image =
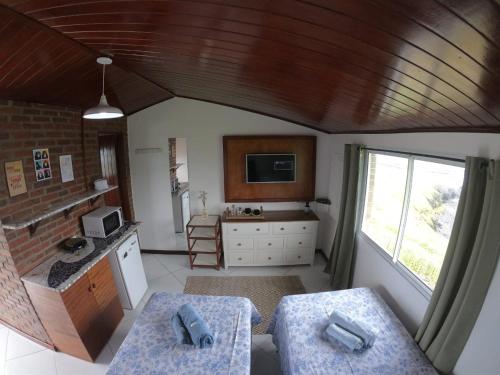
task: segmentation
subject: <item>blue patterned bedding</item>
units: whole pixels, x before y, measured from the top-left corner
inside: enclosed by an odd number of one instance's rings
[[[401,323],[379,295],[373,290],[366,288],[359,288],[332,292],[287,296],[283,298],[277,307],[268,330],[273,336],[273,340],[279,351],[283,375],[335,375],[438,375],[433,367]],[[325,328],[330,314],[335,308],[356,319],[362,320],[378,332],[374,346],[362,353],[351,353],[340,345],[331,344],[321,339],[321,333]]]
[[[259,323],[261,319],[260,315],[249,299],[238,297],[201,296],[184,294],[173,294],[161,292],[153,294],[141,313],[134,323],[130,331],[110,365],[107,375],[140,375],[187,374],[191,375],[212,374],[223,374],[246,375],[250,374],[251,352],[251,326]],[[197,349],[189,345],[178,345],[171,324],[170,319],[180,306],[186,303],[191,303],[205,320],[214,334],[214,345],[208,349]]]

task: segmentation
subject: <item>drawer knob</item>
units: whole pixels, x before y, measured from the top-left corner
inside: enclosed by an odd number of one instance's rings
[[[298,259],[301,259],[301,256],[299,254]]]
[[[303,243],[300,241],[297,243],[300,245]]]
[[[303,226],[302,229],[305,230],[307,229],[306,226]]]
[[[240,257],[237,259],[240,261],[242,261],[242,258]]]
[[[237,228],[233,228],[233,231],[237,231],[238,229]]]
[[[268,246],[272,246],[272,243],[268,243]]]
[[[256,231],[260,231],[260,228],[256,228]]]
[[[237,246],[242,246],[242,244],[241,243],[237,243]]]
[[[279,229],[282,231],[285,229],[282,227]]]
[[[273,257],[268,257],[268,260],[271,260],[272,258]]]

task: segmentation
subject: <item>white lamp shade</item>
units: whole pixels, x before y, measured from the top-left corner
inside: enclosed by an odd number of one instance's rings
[[[118,107],[113,107],[108,104],[106,96],[102,94],[98,105],[89,109],[85,111],[83,117],[86,119],[107,119],[123,117],[124,115],[122,111]]]

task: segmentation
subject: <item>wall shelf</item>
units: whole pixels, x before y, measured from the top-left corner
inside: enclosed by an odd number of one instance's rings
[[[35,233],[38,226],[41,221],[49,218],[62,212],[64,212],[66,218],[74,208],[74,207],[84,202],[89,201],[92,206],[100,196],[117,188],[117,186],[110,186],[109,188],[98,191],[94,190],[77,195],[71,199],[54,205],[41,212],[29,217],[22,219],[2,222],[3,229],[12,230],[17,230],[29,227],[31,236]]]
[[[175,164],[175,166],[171,166],[170,169],[171,170],[176,170],[182,166],[184,164],[182,163],[179,163]]]

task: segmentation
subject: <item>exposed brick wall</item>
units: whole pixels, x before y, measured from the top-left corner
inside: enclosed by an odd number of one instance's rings
[[[126,180],[130,185],[126,132],[126,119],[81,122],[81,113],[79,109],[6,101],[0,102],[0,165],[3,170],[5,161],[22,160],[28,192],[10,199],[4,171],[0,172],[0,218],[3,220],[31,215],[44,209],[55,203],[66,200],[89,189],[95,179],[101,177],[101,171],[98,144],[98,133],[123,133],[125,150],[123,157]],[[87,202],[76,207],[66,219],[62,213],[40,223],[35,234],[31,236],[28,229],[16,230],[4,230],[9,249],[9,253],[17,275],[22,275],[42,262],[57,251],[57,244],[66,237],[81,234],[80,216],[104,203],[102,197],[92,206]],[[31,151],[36,148],[49,148],[52,176],[48,181],[36,182]],[[18,329],[43,341],[48,340],[40,332],[40,324],[36,317],[38,324],[31,322],[32,329],[27,329],[25,322],[16,323],[15,314],[5,310],[0,300],[0,318]],[[62,184],[59,166],[59,155],[71,154],[75,180]],[[22,305],[31,305],[22,284],[15,287],[22,290]],[[132,201],[129,193],[129,203],[132,208]],[[82,143],[82,125],[84,141]],[[129,185],[127,191],[131,191]]]
[[[36,313],[26,294],[26,292],[18,274],[9,250],[7,241],[4,235],[4,232],[0,224],[0,299],[1,319],[9,325],[14,327],[28,335],[46,343],[51,343],[43,327],[40,322]]]

